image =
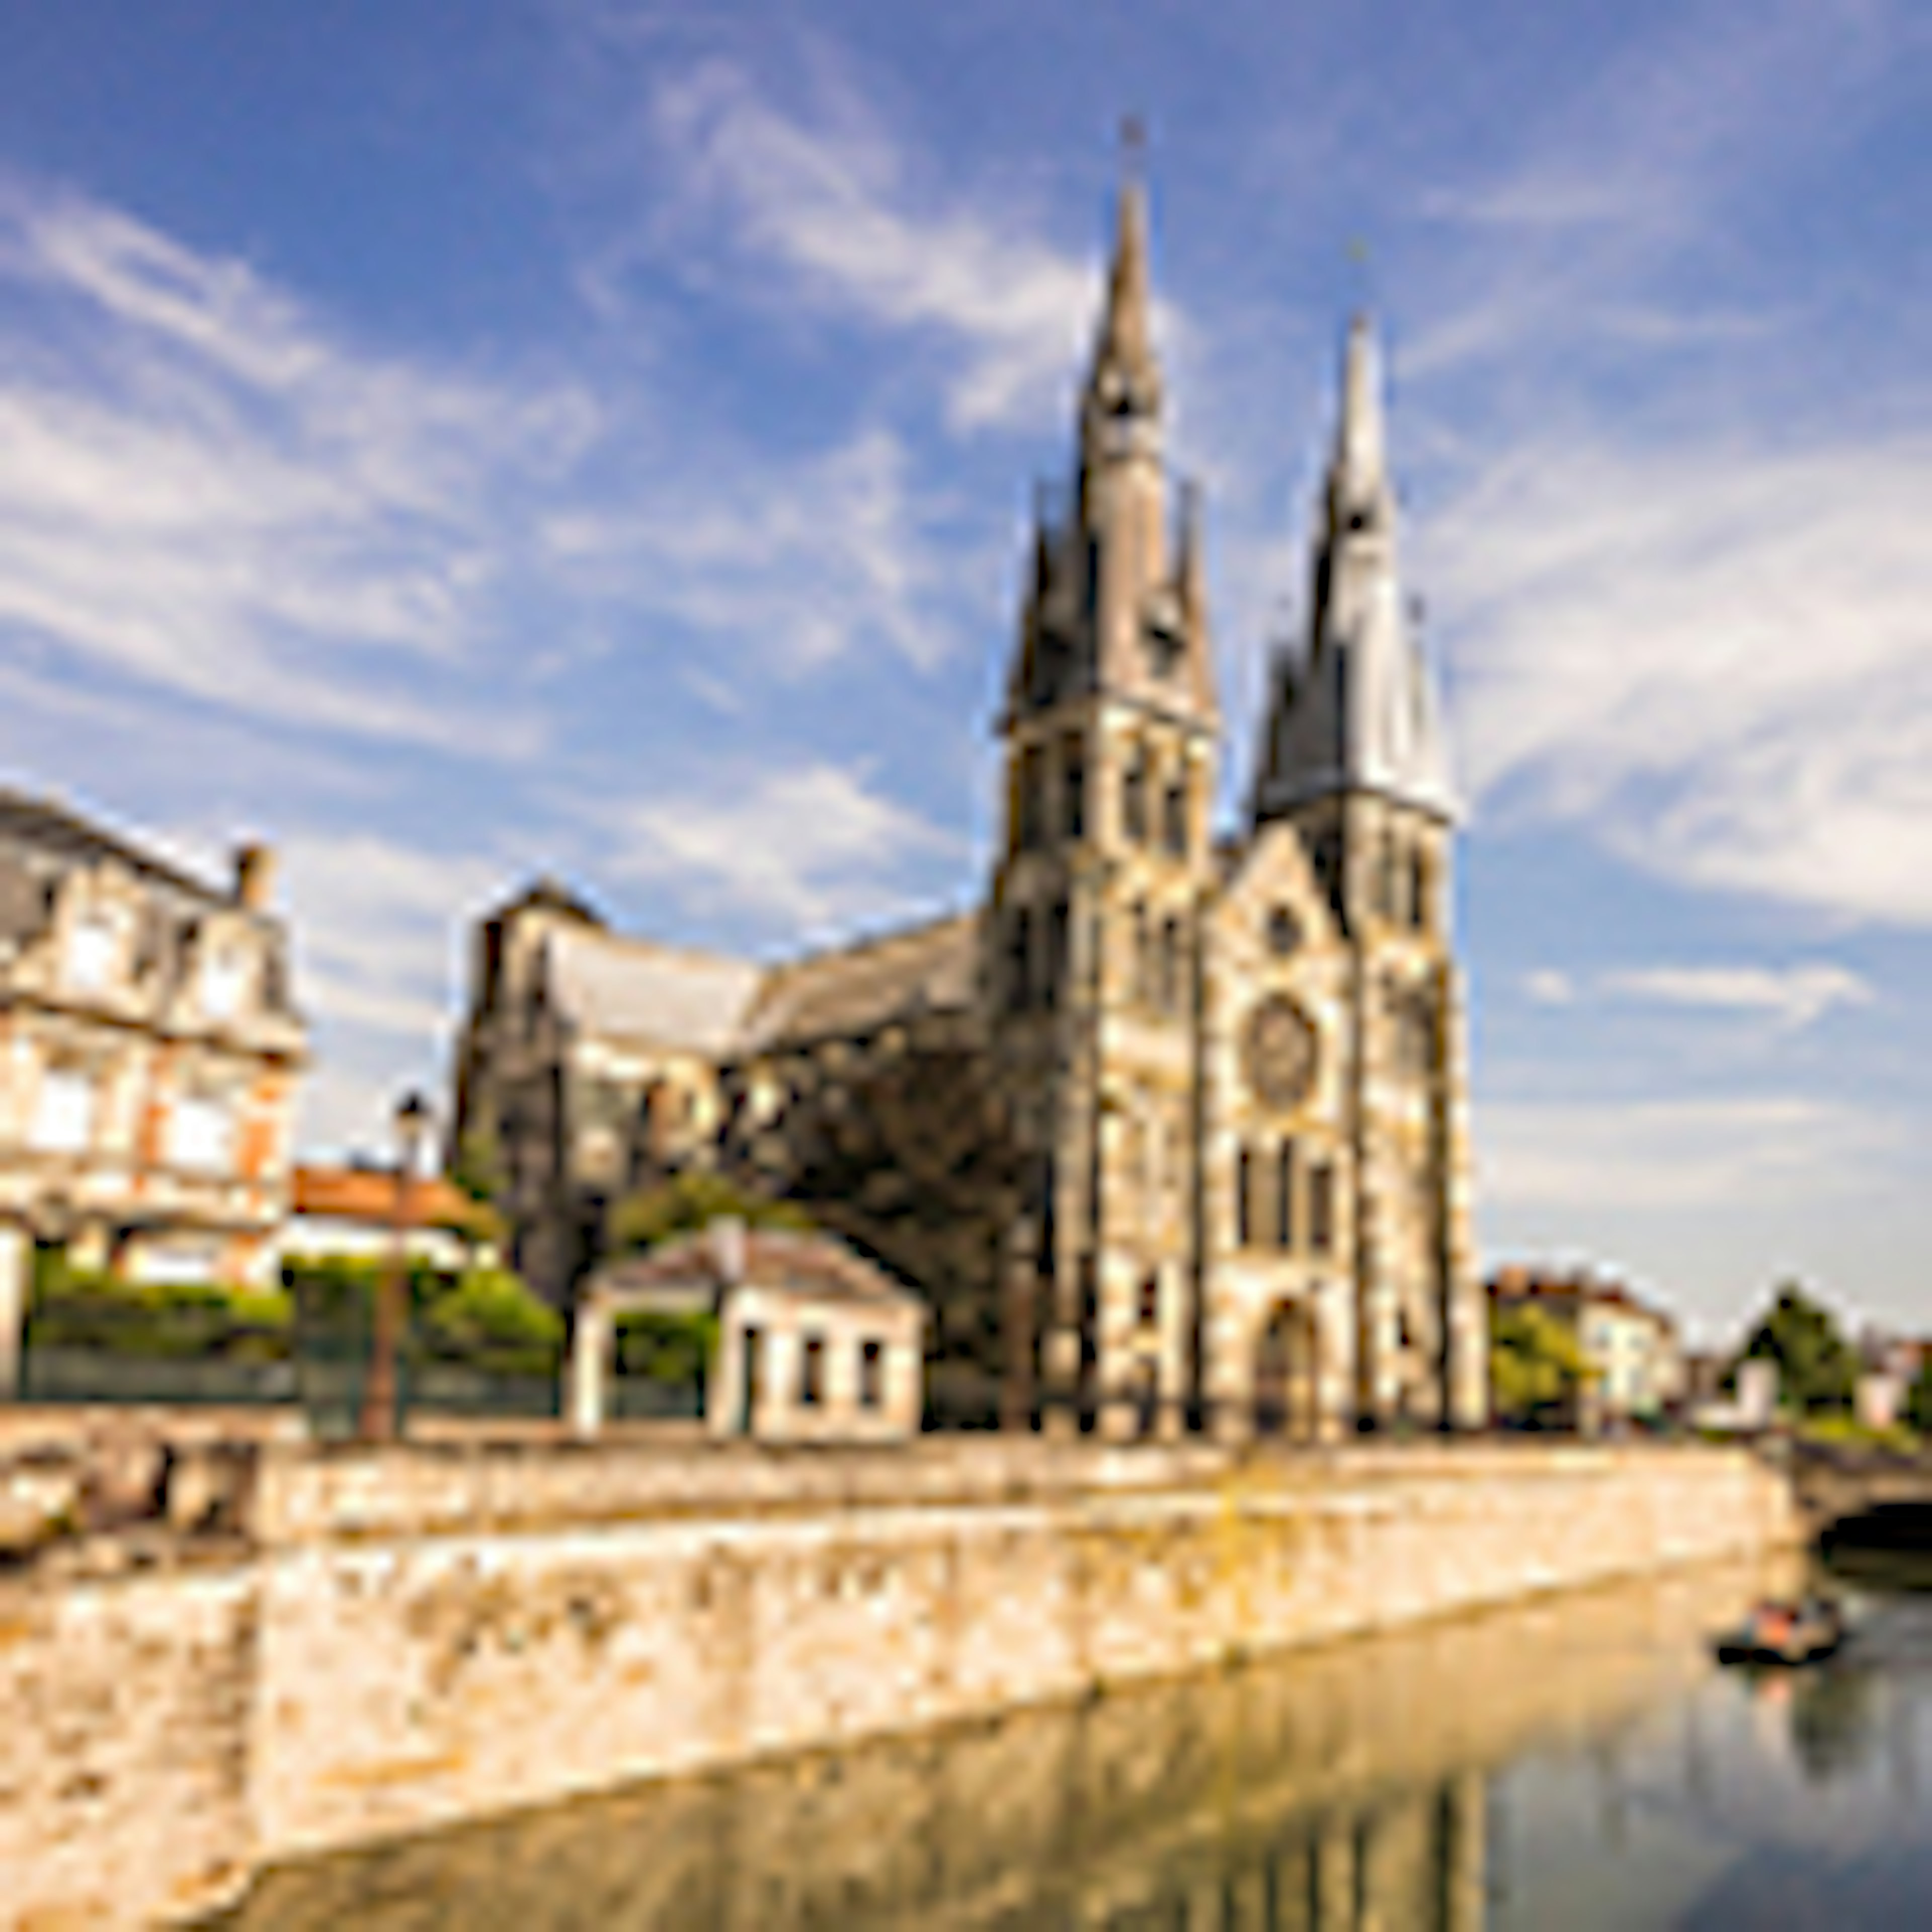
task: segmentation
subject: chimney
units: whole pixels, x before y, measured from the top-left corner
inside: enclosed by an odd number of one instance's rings
[[[268,910],[274,882],[275,855],[272,848],[260,844],[248,844],[238,848],[235,856],[233,897],[244,910],[262,914]]]
[[[707,1231],[712,1262],[722,1286],[736,1286],[745,1276],[746,1256],[746,1228],[743,1220],[736,1216],[720,1216],[711,1221]]]

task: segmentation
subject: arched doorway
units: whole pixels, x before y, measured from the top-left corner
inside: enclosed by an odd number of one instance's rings
[[[1313,1309],[1304,1301],[1282,1301],[1272,1308],[1257,1340],[1254,1378],[1256,1433],[1302,1442],[1314,1442],[1318,1435],[1318,1342]]]

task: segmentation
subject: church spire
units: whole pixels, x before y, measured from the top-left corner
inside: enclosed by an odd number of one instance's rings
[[[1263,774],[1256,795],[1258,818],[1278,817],[1312,799],[1340,792],[1373,791],[1448,819],[1455,812],[1432,683],[1411,628],[1400,585],[1394,494],[1388,471],[1379,359],[1370,322],[1359,315],[1351,325],[1342,358],[1341,402],[1328,479],[1324,527],[1315,552],[1308,631],[1299,663],[1282,664],[1265,733]]]

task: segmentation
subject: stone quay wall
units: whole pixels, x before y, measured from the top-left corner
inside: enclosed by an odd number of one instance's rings
[[[0,1928],[112,1927],[187,1918],[236,1896],[261,1867],[622,1784],[927,1727],[1680,1564],[1758,1556],[1798,1537],[1786,1484],[1744,1453],[1705,1448],[1442,1445],[1275,1456],[1190,1447],[1108,1450],[988,1438],[866,1453],[628,1446],[410,1447],[370,1453],[259,1445],[219,1534],[151,1546],[118,1575],[43,1560],[0,1580]]]

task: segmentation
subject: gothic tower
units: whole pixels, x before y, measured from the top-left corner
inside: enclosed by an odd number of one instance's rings
[[[1305,644],[1278,658],[1253,807],[1256,824],[1286,819],[1297,829],[1348,943],[1353,1017],[1347,1100],[1355,1201],[1356,1416],[1366,1426],[1406,1420],[1474,1426],[1486,1403],[1484,1314],[1471,1262],[1462,1017],[1450,924],[1454,802],[1433,688],[1400,587],[1395,496],[1387,466],[1378,358],[1368,323],[1358,318],[1346,340],[1340,415],[1314,555]]]
[[[1002,717],[1007,810],[987,931],[1000,1052],[1017,1090],[1030,1094],[1047,1390],[1120,1434],[1152,1422],[1177,1429],[1198,1384],[1200,1331],[1196,1030],[1200,909],[1213,880],[1210,835],[1219,729],[1198,515],[1190,494],[1177,524],[1162,454],[1162,380],[1151,341],[1146,207],[1139,183],[1121,189],[1109,288],[1080,408],[1076,487],[1062,511],[1037,510],[1032,569]]]

